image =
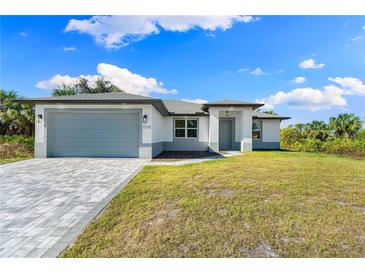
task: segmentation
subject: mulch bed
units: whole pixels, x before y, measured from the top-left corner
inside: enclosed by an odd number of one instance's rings
[[[202,151],[165,151],[155,157],[152,161],[175,161],[179,160],[196,159],[207,157],[221,155],[219,154],[214,152]]]

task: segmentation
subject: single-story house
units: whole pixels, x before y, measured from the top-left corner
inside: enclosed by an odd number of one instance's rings
[[[126,157],[149,158],[154,157],[163,151],[225,151],[229,150],[252,151],[252,149],[280,149],[280,121],[289,118],[255,111],[264,104],[230,100],[224,100],[203,104],[199,104],[176,100],[164,100],[121,92],[117,93],[82,94],[71,96],[48,97],[18,100],[18,102],[35,105],[35,157],[41,158],[50,157]]]

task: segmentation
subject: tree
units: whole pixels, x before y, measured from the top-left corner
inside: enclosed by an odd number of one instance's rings
[[[307,123],[307,128],[310,130],[328,130],[328,125],[323,121],[313,120],[315,121],[313,121],[309,123]]]
[[[118,92],[122,92],[122,90],[121,90],[110,82],[110,81],[105,79],[101,77],[102,78],[97,79],[95,84],[96,84],[95,88],[93,88],[93,92],[96,93],[103,93]]]
[[[88,94],[90,93],[94,93],[92,89],[89,85],[88,80],[86,78],[80,77],[77,84],[75,86],[80,94],[84,94],[84,93]]]
[[[258,112],[262,112],[263,113],[277,115],[277,113],[276,113],[272,110],[263,111],[260,109],[255,110]]]
[[[20,98],[15,91],[8,91],[0,90],[0,103],[1,101],[0,110],[0,134],[4,135],[5,134],[10,135],[14,134],[18,134],[33,135],[34,121],[34,109],[32,106],[21,104],[14,102],[15,99]]]
[[[63,84],[57,88],[53,90],[52,95],[55,96],[59,96],[83,94],[101,93],[120,92],[124,92],[116,86],[114,85],[108,80],[102,77],[101,77],[96,80],[94,85],[90,84],[88,79],[81,77],[80,77],[77,82],[76,84],[72,85]]]
[[[335,138],[354,138],[357,136],[358,132],[361,128],[361,122],[360,118],[351,113],[352,114],[340,114],[336,117],[330,117],[329,122],[329,128],[332,132]]]
[[[277,115],[277,113],[272,110],[267,110],[269,111],[263,111],[263,113],[275,115]]]
[[[52,91],[52,95],[55,96],[63,96],[76,95],[78,92],[76,87],[74,86],[63,84],[62,85]]]

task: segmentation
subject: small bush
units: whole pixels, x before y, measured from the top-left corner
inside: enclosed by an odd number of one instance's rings
[[[4,136],[0,136],[0,162],[9,159],[23,158],[27,158],[32,157],[33,154],[34,138],[32,137],[18,135],[10,136],[2,135]]]
[[[32,137],[21,135],[11,135],[13,136],[5,135],[1,135],[0,138],[0,143],[13,144],[21,144],[26,146],[33,147],[34,145],[34,137]]]
[[[365,155],[365,140],[357,139],[333,139],[335,140],[328,141],[323,143],[323,151],[328,152],[326,153],[343,154],[361,154]]]

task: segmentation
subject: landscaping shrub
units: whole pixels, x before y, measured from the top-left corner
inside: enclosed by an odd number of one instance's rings
[[[354,154],[365,155],[365,138],[364,140],[360,139],[346,139],[342,138],[344,139],[336,139],[328,141],[323,143],[322,148],[323,151],[328,153],[341,154]]]
[[[365,129],[361,129],[361,122],[359,118],[353,114],[340,114],[336,117],[330,117],[328,125],[323,121],[312,121],[311,123],[290,125],[288,128],[281,129],[280,135],[281,137],[281,148],[287,150],[309,152],[321,152],[337,154],[345,154],[357,157],[358,156],[365,157]]]
[[[6,162],[7,159],[10,159],[29,158],[33,156],[34,139],[35,138],[26,136],[18,135],[9,136],[5,135],[1,135],[3,136],[0,136],[0,162]]]

